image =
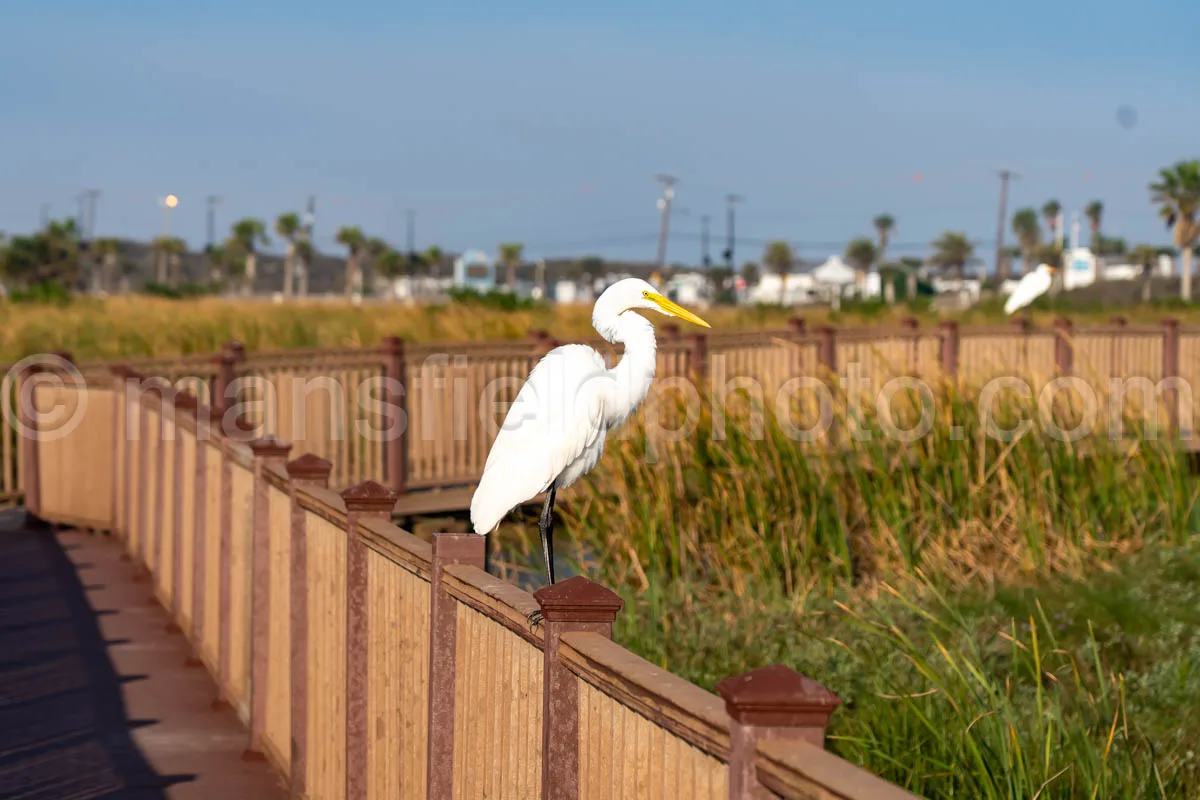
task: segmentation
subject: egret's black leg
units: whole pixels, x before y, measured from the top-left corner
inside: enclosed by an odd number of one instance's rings
[[[553,529],[553,507],[556,495],[556,485],[552,483],[548,491],[545,503],[538,524],[542,547],[545,566],[550,585],[555,582],[552,539]],[[535,627],[542,622],[542,615],[540,611],[534,611],[528,618],[531,629]]]
[[[548,490],[547,497],[539,521],[539,528],[545,565],[550,585],[555,583],[552,534],[553,534],[553,508],[556,496],[556,486],[553,482]]]

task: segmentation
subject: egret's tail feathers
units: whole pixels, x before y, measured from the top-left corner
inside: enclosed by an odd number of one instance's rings
[[[485,472],[472,497],[470,512],[471,521],[476,534],[485,535],[492,532],[517,503],[510,503],[511,492],[506,492],[503,484],[498,478],[498,471]]]

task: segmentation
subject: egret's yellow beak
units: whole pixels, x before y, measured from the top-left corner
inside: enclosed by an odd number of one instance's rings
[[[687,310],[658,293],[650,292],[644,292],[645,297],[660,307],[664,313],[681,318],[694,324],[707,328],[711,328],[711,325],[693,313]]]

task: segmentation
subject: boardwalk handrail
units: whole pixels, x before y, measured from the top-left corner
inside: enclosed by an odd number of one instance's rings
[[[218,353],[81,363],[77,368],[87,382],[104,383],[112,367],[123,365],[196,394],[199,402],[224,408],[243,403],[246,418],[262,434],[276,434],[332,463],[331,485],[340,490],[373,479],[400,493],[434,489],[469,488],[479,477],[498,421],[537,358],[558,342],[536,330],[523,339],[476,342],[409,343],[390,336],[378,347],[247,352],[238,342],[227,343]],[[1077,326],[1062,318],[1051,326],[1031,327],[1024,318],[1004,325],[959,326],[955,321],[922,327],[912,318],[898,326],[873,328],[811,328],[796,318],[786,328],[683,334],[672,324],[661,328],[657,387],[676,377],[697,387],[702,397],[749,377],[770,394],[798,376],[825,380],[856,365],[862,381],[875,388],[896,374],[971,384],[999,374],[1022,374],[1042,383],[1069,374],[1100,385],[1112,378],[1182,379],[1190,386],[1200,386],[1200,327],[1181,327],[1175,320],[1136,326],[1116,317],[1104,325]],[[25,453],[12,431],[0,441],[0,502],[17,499],[25,489]],[[400,414],[406,420],[399,438],[358,435],[359,426],[385,432]],[[1173,393],[1164,406],[1173,423],[1182,398]],[[619,350],[594,338],[588,341],[612,359]],[[15,391],[20,392],[26,373],[14,376]],[[479,411],[495,402],[491,419]],[[1184,409],[1183,419],[1190,422],[1195,409]]]
[[[432,545],[389,523],[395,492],[371,480],[337,493],[328,488],[330,463],[310,453],[290,460],[291,445],[273,437],[254,438],[188,393],[119,368],[107,384],[33,389],[40,406],[83,392],[91,411],[82,425],[48,449],[36,442],[38,469],[69,487],[31,510],[49,520],[78,520],[95,506],[68,488],[87,472],[103,474],[108,516],[89,525],[112,530],[179,629],[220,688],[215,704],[232,706],[249,729],[246,757],[270,760],[297,795],[315,798],[581,797],[585,796],[747,798],[764,796],[890,800],[914,796],[820,749],[835,700],[816,683],[784,667],[766,668],[721,685],[725,701],[653,666],[610,640],[622,602],[613,592],[578,576],[530,594],[483,571],[483,537],[467,534],[436,535]],[[527,620],[535,610],[545,619],[534,627]]]

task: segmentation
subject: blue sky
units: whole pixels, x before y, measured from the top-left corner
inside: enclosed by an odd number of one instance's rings
[[[225,196],[217,218],[220,235],[235,218],[301,210],[310,192],[318,197],[317,242],[329,250],[335,227],[352,222],[403,247],[406,208],[417,209],[417,246],[494,249],[498,241],[523,240],[532,256],[587,254],[649,260],[655,255],[657,171],[680,178],[669,258],[692,263],[700,257],[700,215],[712,215],[714,259],[723,245],[725,193],[740,192],[738,261],[758,256],[768,237],[801,242],[801,256],[823,257],[853,236],[869,233],[871,217],[886,210],[897,218],[897,243],[919,245],[952,228],[989,241],[995,235],[999,166],[1017,170],[1009,210],[1057,197],[1069,209],[1104,199],[1109,232],[1139,241],[1167,242],[1144,188],[1161,166],[1200,154],[1200,104],[1195,103],[1200,7],[1190,0],[983,3],[871,0],[843,4],[777,0],[738,3],[615,1],[600,4],[333,1],[5,0],[0,11],[0,231],[17,232],[36,227],[43,201],[56,217],[74,214],[79,190],[98,187],[97,234],[151,237],[163,227],[157,198],[170,191],[182,198],[171,225],[195,247],[205,243],[205,194]],[[1115,117],[1123,104],[1137,109],[1137,125],[1127,130]]]

